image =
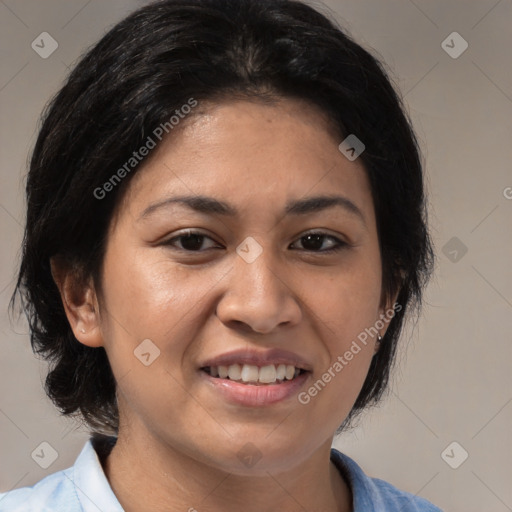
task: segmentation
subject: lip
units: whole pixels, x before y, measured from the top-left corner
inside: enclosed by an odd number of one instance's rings
[[[229,366],[233,364],[244,364],[262,366],[273,364],[281,364],[292,365],[297,368],[311,372],[313,366],[300,356],[292,352],[282,349],[259,350],[249,349],[239,349],[222,354],[204,361],[200,364],[199,368],[215,366]],[[216,379],[220,381],[225,379]]]
[[[200,378],[204,379],[206,384],[209,385],[214,392],[233,404],[251,407],[259,407],[266,406],[280,402],[298,394],[299,390],[309,378],[311,374],[309,371],[303,373],[289,381],[285,381],[279,384],[254,385],[241,383],[227,379],[215,378],[205,372],[200,370]]]

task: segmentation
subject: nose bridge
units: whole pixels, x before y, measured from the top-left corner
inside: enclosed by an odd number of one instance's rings
[[[218,305],[217,312],[220,319],[225,322],[232,321],[242,322],[249,325],[252,329],[261,332],[268,332],[283,323],[295,323],[300,317],[300,308],[294,297],[291,285],[286,282],[284,274],[280,276],[281,268],[279,258],[275,256],[270,248],[264,247],[252,237],[248,237],[237,248],[237,253],[229,282],[228,289]]]
[[[279,271],[277,260],[270,247],[263,247],[254,237],[247,237],[237,248],[237,257],[234,269],[236,276],[234,281],[236,286],[241,285],[241,289],[236,293],[247,291],[249,301],[258,301],[263,300],[268,303],[275,299],[275,294],[280,295],[283,284],[278,275]]]

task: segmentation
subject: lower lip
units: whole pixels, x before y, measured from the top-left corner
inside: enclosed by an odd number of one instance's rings
[[[227,379],[215,378],[199,369],[202,378],[227,400],[233,403],[246,406],[265,406],[283,401],[297,394],[309,376],[311,372],[305,372],[293,379],[279,384],[254,385],[241,383]]]

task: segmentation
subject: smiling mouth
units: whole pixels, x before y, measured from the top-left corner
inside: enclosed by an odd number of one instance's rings
[[[284,382],[293,380],[300,375],[308,371],[291,365],[281,364],[271,364],[260,366],[245,364],[233,364],[228,366],[210,366],[202,367],[201,370],[214,378],[221,379],[225,379],[243,384],[259,386],[281,384]]]

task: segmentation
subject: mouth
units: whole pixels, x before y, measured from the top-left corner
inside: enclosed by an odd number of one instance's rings
[[[212,400],[224,400],[234,405],[249,407],[263,407],[291,400],[307,383],[313,371],[313,366],[300,356],[289,351],[281,349],[273,349],[264,351],[251,349],[244,349],[230,352],[204,361],[199,365],[198,372],[204,382],[213,394]]]
[[[277,378],[277,372],[280,365],[269,365],[258,367],[254,365],[235,365],[228,366],[228,375],[223,378],[214,374],[219,371],[217,367],[202,367],[199,373],[204,382],[213,394],[211,399],[215,401],[219,400],[239,406],[250,407],[267,407],[287,401],[296,407],[297,401],[293,399],[307,383],[311,374],[311,371],[302,370],[290,365],[288,372],[289,380],[286,374],[282,380]],[[235,380],[228,377],[232,366],[233,376],[241,378]],[[274,379],[273,382],[262,382],[259,376],[263,369],[263,381]],[[254,366],[244,371],[243,367]],[[243,380],[242,376],[254,380]],[[272,377],[274,370],[276,374],[276,378]],[[278,375],[282,376],[282,367]],[[256,381],[256,371],[258,371],[258,378]],[[267,371],[270,376],[266,376]]]
[[[285,382],[293,380],[309,371],[291,364],[268,364],[260,366],[251,364],[241,364],[237,363],[229,365],[206,366],[199,369],[214,379],[223,379],[247,385],[260,386],[279,385]]]

